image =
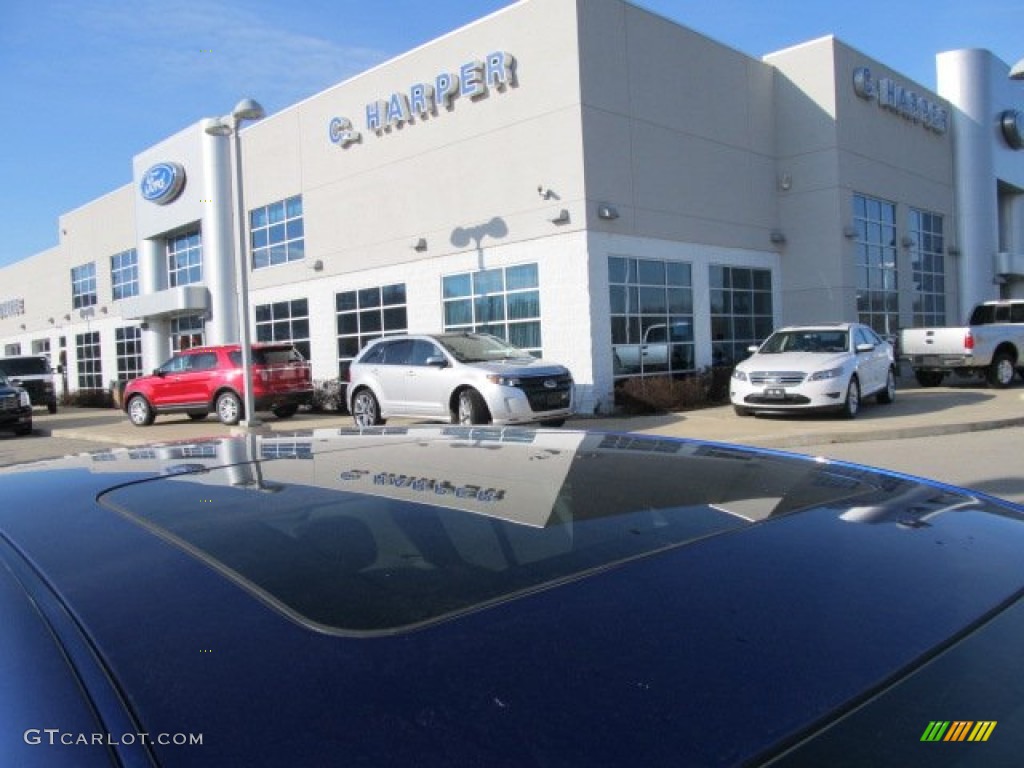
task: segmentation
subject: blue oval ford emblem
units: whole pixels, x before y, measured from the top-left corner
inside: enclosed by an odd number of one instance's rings
[[[176,199],[184,187],[185,179],[185,170],[180,164],[172,162],[163,162],[152,166],[145,173],[140,184],[141,193],[144,199],[159,205],[165,205]]]

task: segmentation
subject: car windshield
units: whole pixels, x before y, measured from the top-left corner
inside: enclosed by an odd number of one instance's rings
[[[42,358],[9,358],[0,360],[0,369],[6,376],[19,376],[49,374],[50,370],[49,366],[46,360]]]
[[[845,330],[791,330],[777,332],[770,337],[758,351],[763,354],[774,354],[790,352],[802,352],[831,354],[844,352],[849,349],[849,333]]]
[[[530,353],[512,345],[493,335],[466,333],[441,335],[434,338],[457,360],[463,363],[471,363],[510,359],[528,359],[532,357]]]

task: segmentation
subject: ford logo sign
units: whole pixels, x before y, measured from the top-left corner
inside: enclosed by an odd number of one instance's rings
[[[144,174],[140,184],[140,190],[143,198],[148,201],[160,205],[165,205],[176,199],[183,189],[185,182],[185,170],[180,164],[172,162],[163,162],[152,166]]]
[[[552,379],[548,379],[543,381],[543,386],[547,389],[553,389],[557,388],[558,384],[556,380]]]

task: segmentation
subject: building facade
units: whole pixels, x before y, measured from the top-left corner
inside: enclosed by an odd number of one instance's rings
[[[366,341],[388,333],[469,329],[488,331],[573,369],[583,413],[612,410],[617,384],[632,376],[683,375],[709,365],[731,363],[780,323],[861,320],[887,335],[909,325],[957,323],[974,300],[1024,294],[1024,157],[995,117],[1022,105],[1024,89],[1005,79],[1009,67],[985,52],[939,56],[940,96],[829,36],[757,60],[620,0],[524,0],[227,136],[206,118],[134,157],[132,183],[61,217],[59,245],[0,270],[0,336],[6,353],[45,353],[64,368],[68,389],[103,388],[157,366],[177,348],[237,341],[240,327],[233,154],[239,150],[250,319],[255,340],[292,340],[312,362],[315,379],[334,380]],[[958,138],[978,122],[983,125],[965,151]],[[979,185],[988,190],[985,205],[965,204]]]

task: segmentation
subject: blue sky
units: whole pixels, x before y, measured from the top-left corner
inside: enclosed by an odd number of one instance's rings
[[[0,73],[4,74],[0,118],[0,266],[57,245],[57,217],[131,181],[131,156],[202,118],[225,113],[243,96],[254,96],[270,114],[414,47],[510,4],[507,0],[135,0],[4,0],[0,36]],[[817,0],[714,0],[637,0],[639,5],[755,57],[830,33],[925,86],[935,88],[934,54],[956,48],[985,47],[1011,65],[1024,55],[1024,0],[860,0],[848,4]]]

